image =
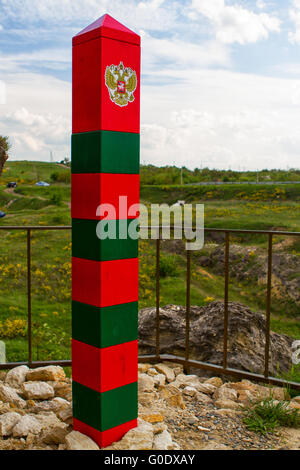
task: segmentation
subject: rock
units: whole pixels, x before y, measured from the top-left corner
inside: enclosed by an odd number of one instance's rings
[[[27,382],[23,383],[22,388],[24,394],[27,399],[39,399],[43,400],[54,397],[54,390],[52,386],[44,382],[41,382],[35,381],[33,382]]]
[[[172,438],[170,434],[167,430],[164,430],[164,431],[154,436],[153,450],[178,450],[179,446],[172,441]]]
[[[158,434],[164,431],[165,430],[167,430],[167,425],[164,423],[155,423],[153,426],[153,432],[155,434],[153,435]]]
[[[161,364],[156,364],[155,367],[157,371],[165,375],[168,383],[175,381],[175,374],[173,370],[165,364],[163,363],[159,363]]]
[[[238,397],[238,393],[233,389],[228,387],[227,384],[225,384],[218,388],[217,388],[213,395],[213,398],[216,400],[229,400],[236,401]]]
[[[59,397],[63,398],[69,401],[73,400],[72,399],[72,385],[70,384],[59,382],[53,382],[53,384],[49,384],[53,386],[54,390],[56,396]]]
[[[214,377],[210,378],[204,381],[204,384],[207,384],[212,385],[216,387],[221,387],[223,384],[223,382],[221,378],[217,377]]]
[[[4,371],[0,370],[0,381],[3,381],[4,382],[6,378],[6,374],[8,374]]]
[[[0,383],[0,400],[1,400],[6,403],[11,403],[19,408],[25,408],[26,404],[26,401],[21,398],[17,393],[15,389],[10,387],[11,386],[5,385]]]
[[[257,395],[254,393],[248,390],[241,390],[238,394],[238,401],[244,404],[244,405],[248,405],[257,400]]]
[[[27,436],[29,433],[34,434],[38,434],[42,431],[42,427],[39,421],[34,416],[30,415],[26,415],[22,417],[14,427],[13,430],[13,436],[16,437],[20,437]]]
[[[153,377],[158,375],[158,373],[156,369],[154,368],[150,368],[147,370],[147,374]]]
[[[299,403],[300,405],[300,396],[297,396],[293,398],[292,401],[293,402]]]
[[[264,373],[265,344],[265,315],[253,311],[244,305],[236,302],[229,302],[228,308],[229,312],[228,345],[228,367],[255,373]],[[218,365],[223,361],[224,306],[223,302],[212,302],[203,307],[191,306],[190,335],[190,358]],[[184,357],[185,343],[185,322],[186,310],[185,306],[168,305],[160,308],[160,350],[161,354],[173,351],[178,355]],[[270,375],[276,376],[278,369],[283,373],[289,371],[291,366],[292,348],[293,339],[288,336],[270,332]],[[139,354],[152,354],[155,348],[155,341],[156,331],[155,327],[156,313],[156,308],[146,308],[139,311]]]
[[[152,450],[154,434],[152,425],[146,422],[140,418],[138,418],[138,426],[132,429],[128,432],[125,435],[120,441],[113,444],[104,450]]]
[[[215,385],[204,383],[199,383],[196,387],[199,392],[209,395],[213,395],[218,387],[213,386]]]
[[[146,373],[152,366],[151,364],[141,363],[139,363],[138,366],[138,372],[141,373]]]
[[[141,416],[143,420],[147,422],[152,424],[159,423],[164,421],[164,416],[163,416],[159,414],[149,414],[147,415],[143,415]]]
[[[71,405],[70,405],[67,407],[62,409],[57,412],[57,416],[64,422],[68,424],[72,424],[73,414]]]
[[[143,393],[139,393],[139,403],[144,406],[146,407],[150,407],[154,405],[153,404],[158,398],[158,393],[156,392],[145,392]]]
[[[179,388],[183,388],[187,386],[192,386],[196,388],[197,388],[200,383],[199,378],[199,377],[195,375],[191,375],[179,374],[173,384]]]
[[[234,418],[242,414],[242,412],[241,410],[229,409],[221,409],[223,408],[215,410],[214,409],[214,413],[221,416],[225,416],[229,417]]]
[[[200,392],[197,392],[195,397],[197,401],[203,405],[208,405],[213,403],[213,400],[207,395]]]
[[[155,386],[160,386],[165,385],[166,380],[166,376],[164,374],[156,373],[158,374],[153,377],[153,378]]]
[[[72,431],[72,432],[66,435],[65,439],[66,449],[69,450],[99,450],[99,448],[97,444],[91,439],[88,436],[84,435],[77,431]]]
[[[288,396],[287,392],[283,388],[279,387],[273,387],[271,390],[271,396],[272,396],[274,400],[285,401]]]
[[[70,405],[68,401],[64,399],[59,397],[55,397],[55,398],[49,401],[44,401],[34,404],[31,411],[35,413],[46,411],[57,411],[61,409],[66,408]]]
[[[300,411],[300,403],[293,401],[291,401],[288,406],[291,409],[296,409]]]
[[[0,436],[8,436],[12,434],[13,427],[20,421],[21,417],[18,413],[14,412],[7,412],[9,413],[5,413],[0,416]]]
[[[64,381],[66,377],[65,373],[62,367],[58,366],[48,366],[44,367],[40,367],[35,369],[32,369],[27,372],[26,379],[28,381]]]
[[[201,450],[232,450],[232,448],[221,443],[213,442],[209,442],[208,444],[201,448]]]
[[[143,374],[139,374],[138,381],[138,389],[139,393],[146,392],[151,392],[154,390],[155,384],[154,379],[146,374],[142,373]]]
[[[6,375],[5,382],[11,386],[14,387],[18,388],[25,380],[26,379],[26,375],[29,369],[27,366],[24,365],[13,368]]]
[[[159,391],[161,398],[163,398],[169,406],[178,407],[182,408],[180,409],[185,409],[185,404],[184,404],[182,396],[179,389],[175,386],[172,384],[170,384],[166,386],[159,387]]]
[[[215,401],[214,405],[219,408],[235,410],[240,410],[241,406],[241,405],[234,401],[227,399],[220,399]]]
[[[235,382],[226,383],[225,386],[235,390],[238,392],[247,390],[254,393],[257,392],[258,386],[257,386],[248,380],[243,380],[240,382],[233,383]]]
[[[192,397],[196,395],[197,391],[198,390],[194,387],[188,386],[184,388],[182,393],[184,394],[182,395],[186,395]]]
[[[54,412],[44,412],[34,415],[41,425],[42,429],[49,429],[53,427],[59,426],[65,429],[68,425],[60,421]]]
[[[58,426],[56,426],[48,430],[43,431],[41,438],[41,441],[45,443],[46,444],[63,444],[65,443],[65,439],[68,433],[67,425],[66,427]]]

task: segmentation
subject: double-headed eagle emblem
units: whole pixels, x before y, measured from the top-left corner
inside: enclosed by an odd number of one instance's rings
[[[118,66],[114,65],[108,66],[106,67],[105,76],[105,83],[108,89],[111,101],[112,101],[117,105],[121,107],[127,106],[129,102],[133,102],[135,98],[134,96],[134,92],[137,86],[137,79],[136,72],[129,67],[125,67],[122,61]]]

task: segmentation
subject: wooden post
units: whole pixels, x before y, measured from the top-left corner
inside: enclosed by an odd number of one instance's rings
[[[129,430],[137,425],[137,367],[138,355],[137,332],[138,302],[138,241],[121,235],[118,228],[127,226],[138,214],[129,216],[120,211],[118,198],[126,196],[128,207],[139,202],[139,144],[140,122],[140,37],[108,15],[104,15],[73,38],[73,113],[72,146],[72,361],[74,430],[78,430],[94,439],[100,447],[105,447],[118,440]],[[115,214],[107,217],[116,227],[116,239],[99,239],[96,233],[97,226],[102,217],[98,207],[104,204],[115,206]]]

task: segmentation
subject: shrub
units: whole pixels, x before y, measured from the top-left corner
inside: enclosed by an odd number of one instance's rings
[[[252,404],[244,409],[245,414],[244,423],[249,430],[252,431],[257,432],[263,435],[268,432],[272,432],[276,428],[280,426],[291,427],[300,427],[300,416],[297,409],[288,409],[288,402],[282,401],[277,401],[270,397],[263,401]]]
[[[176,261],[174,257],[170,255],[161,255],[160,259],[159,272],[161,277],[175,276],[177,273],[177,268]]]

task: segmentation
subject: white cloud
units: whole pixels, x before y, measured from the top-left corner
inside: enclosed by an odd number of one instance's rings
[[[227,5],[224,0],[192,0],[192,7],[200,14],[206,17],[214,27],[216,36],[219,41],[230,44],[236,42],[240,44],[253,43],[261,39],[266,39],[271,32],[280,32],[280,22],[278,18],[265,13],[255,13],[237,4],[231,5]]]
[[[289,41],[293,44],[300,44],[300,0],[292,0],[292,6],[289,10],[289,16],[294,25],[294,31],[290,31],[288,34]]]
[[[142,1],[128,0],[125,2],[122,0],[32,0],[1,0],[1,13],[2,17],[18,21],[18,23],[31,24],[45,23],[49,26],[51,24],[63,28],[72,25],[76,33],[76,25],[84,27],[91,22],[105,13],[109,13],[120,21],[125,22],[127,26],[132,27],[136,26],[142,29],[163,30],[173,28],[177,14],[177,8],[181,5],[176,3],[172,6],[165,5],[165,0],[146,0]]]

